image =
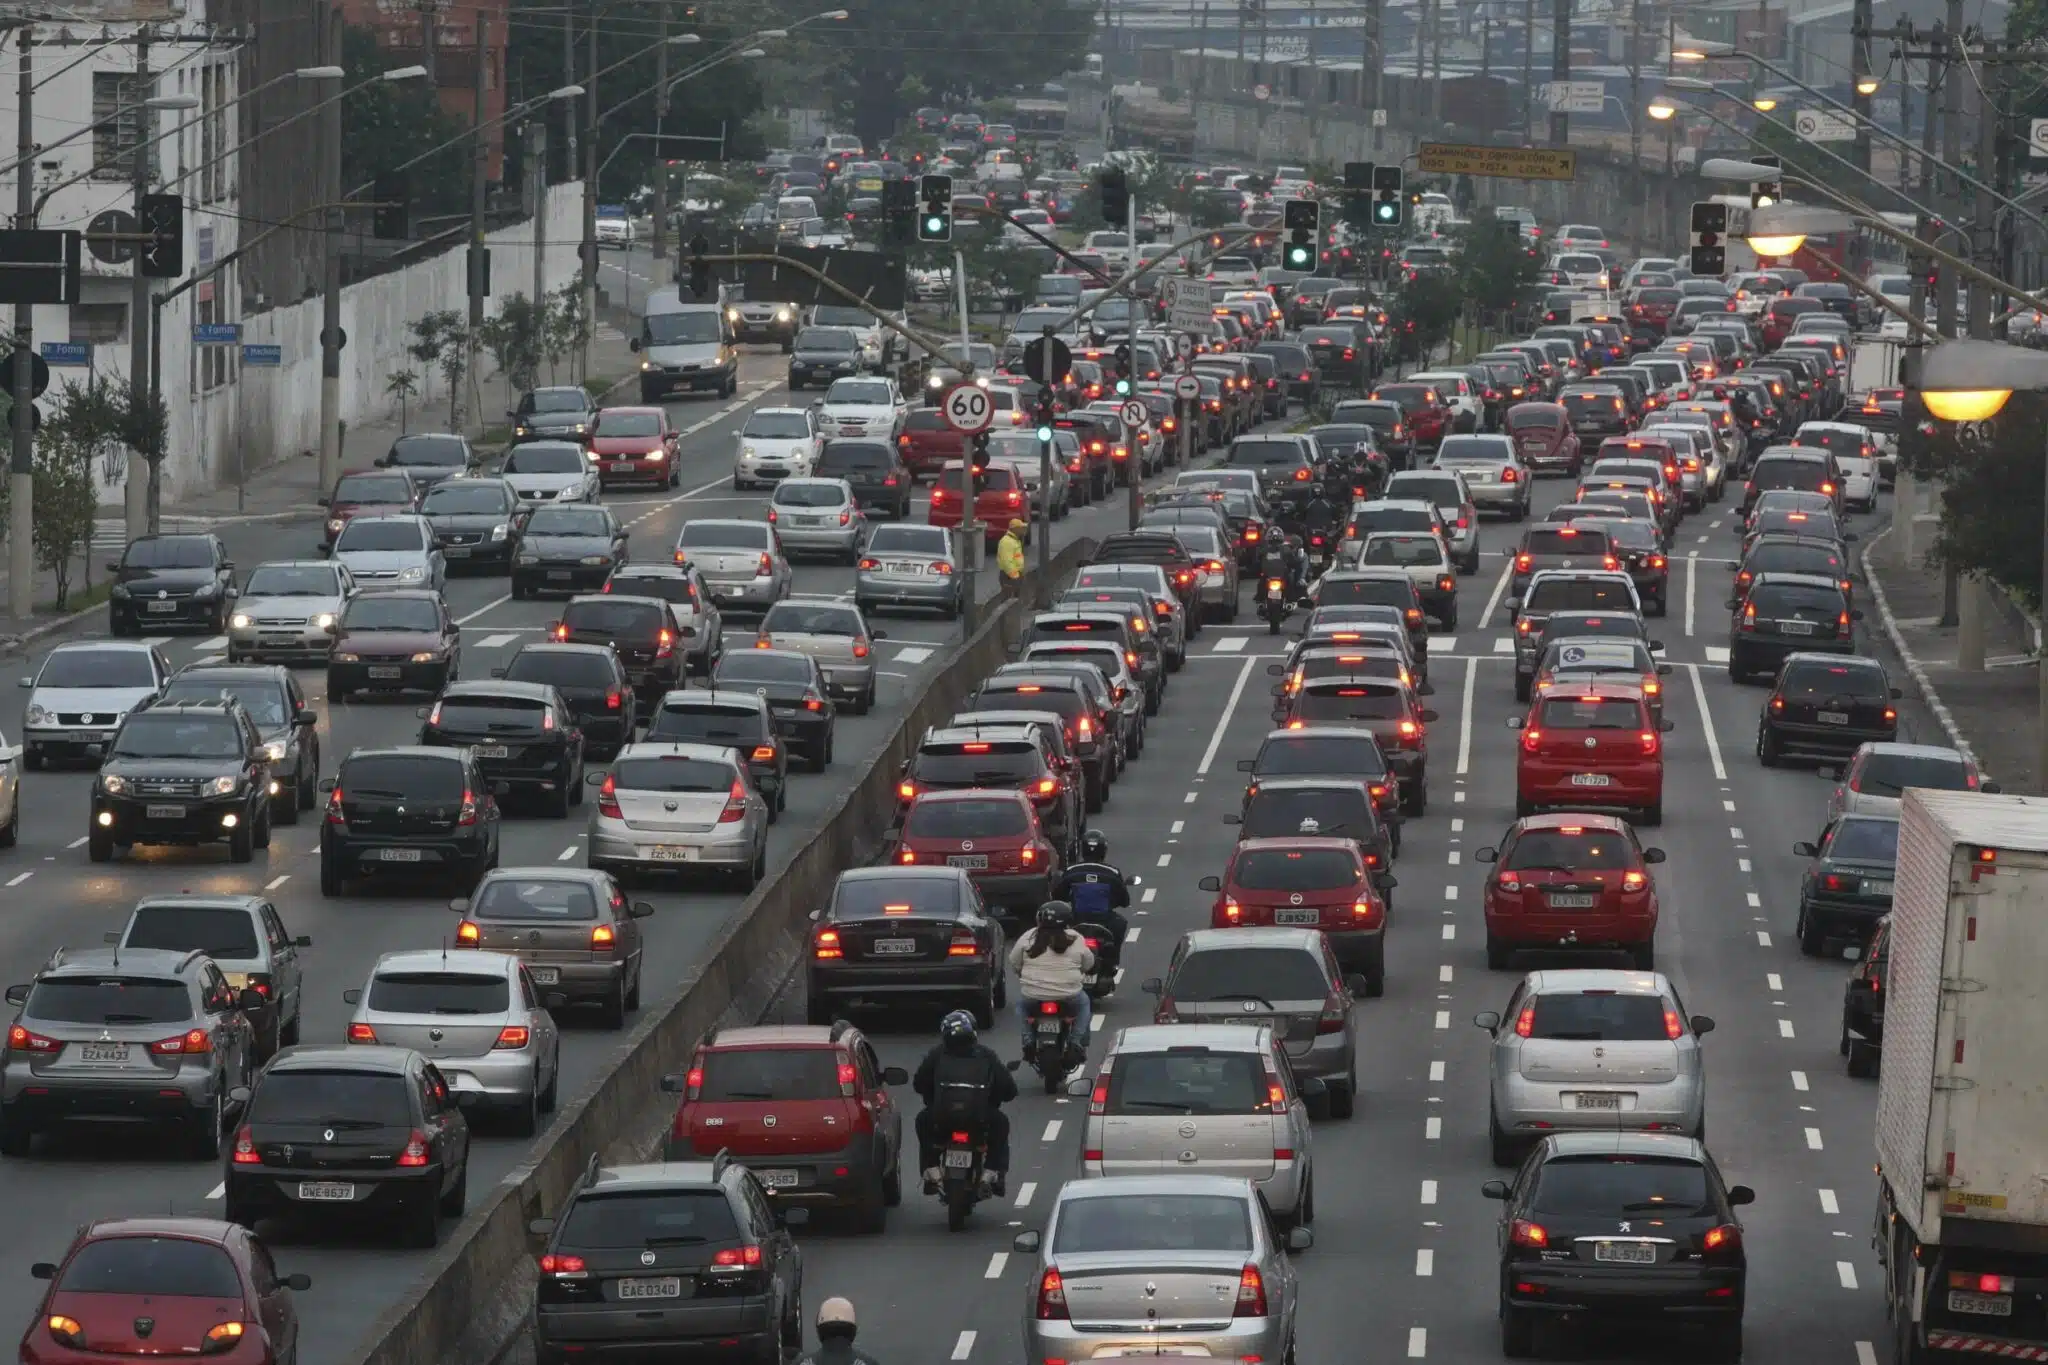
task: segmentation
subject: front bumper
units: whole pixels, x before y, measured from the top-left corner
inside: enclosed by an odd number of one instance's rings
[[[45,758],[88,760],[98,760],[118,730],[113,713],[109,713],[110,724],[107,728],[76,726],[46,726],[23,730],[24,749]]]
[[[659,395],[674,392],[720,391],[736,376],[737,365],[729,368],[674,370],[658,368],[643,368],[639,373],[639,381],[643,395]]]
[[[592,460],[592,467],[598,471],[601,488],[624,484],[646,484],[665,485],[670,481],[674,459],[666,455],[660,458],[637,455],[605,455]]]
[[[96,791],[91,798],[92,827],[106,829],[116,844],[141,845],[199,845],[225,840],[251,820],[249,797],[243,794],[221,797],[115,797]]]
[[[330,658],[328,665],[329,697],[357,691],[422,691],[439,692],[447,683],[450,667],[448,659],[383,663],[341,661]]]
[[[735,462],[734,471],[735,477],[745,482],[770,482],[792,477],[807,477],[810,470],[810,461],[791,456],[757,456],[751,457],[740,456]]]
[[[228,634],[228,653],[230,660],[279,658],[292,659],[325,659],[332,651],[336,640],[328,631],[314,626],[268,626],[258,620],[247,627],[230,627]]]
[[[132,595],[109,599],[110,620],[133,624],[139,627],[200,627],[210,625],[222,602],[217,594],[203,599],[192,596],[159,599],[152,596]]]
[[[513,586],[532,591],[561,592],[571,593],[587,589],[599,588],[609,578],[613,565],[609,558],[597,566],[578,563],[565,564],[543,560],[531,562],[515,562],[512,571]]]
[[[495,540],[485,537],[460,540],[437,538],[437,543],[451,570],[458,565],[479,564],[502,568],[511,565],[515,554],[515,544],[510,537]]]

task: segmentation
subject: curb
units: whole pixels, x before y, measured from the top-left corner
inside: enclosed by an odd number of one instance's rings
[[[34,645],[41,640],[59,633],[103,611],[105,602],[73,613],[58,617],[16,635],[0,635],[0,656],[10,656]]]
[[[1872,590],[1881,625],[1891,645],[1904,663],[1922,698],[1936,717],[1954,747],[1973,763],[1978,762],[1977,756],[1929,678],[1921,662],[1905,643],[1896,623],[1880,578],[1874,570],[1870,552],[1891,534],[1892,527],[1888,526],[1867,543],[1858,556],[1861,569]]]

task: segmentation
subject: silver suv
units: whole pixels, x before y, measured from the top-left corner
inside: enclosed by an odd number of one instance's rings
[[[58,949],[31,983],[9,985],[4,998],[18,1009],[0,1064],[0,1156],[26,1157],[35,1134],[75,1122],[168,1127],[180,1132],[193,1159],[217,1160],[223,1128],[236,1107],[229,1092],[253,1084],[257,1035],[249,1017],[266,1003],[256,989],[232,987],[218,965],[205,952],[107,948]]]
[[[272,900],[262,895],[188,892],[150,896],[138,901],[123,931],[106,935],[106,941],[132,953],[138,949],[188,953],[196,949],[208,955],[234,990],[253,989],[262,999],[262,1007],[246,1011],[258,1037],[258,1061],[300,1041],[303,1000],[303,967],[299,951],[313,946],[311,937],[289,935]]]

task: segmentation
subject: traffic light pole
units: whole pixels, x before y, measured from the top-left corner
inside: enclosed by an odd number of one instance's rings
[[[1142,454],[1133,433],[1126,431],[1127,450],[1125,475],[1128,491],[1127,495],[1129,528],[1135,532],[1142,518]],[[1136,208],[1134,193],[1126,197],[1126,242],[1130,260],[1137,259],[1135,228]]]
[[[151,282],[145,271],[144,253],[139,247],[134,251],[130,307],[131,355],[129,369],[131,393],[139,391],[148,369]],[[126,539],[133,540],[151,531],[149,493],[150,469],[149,453],[132,447],[127,457],[123,496]],[[143,198],[149,191],[150,151],[140,137],[132,151],[131,181],[136,219],[142,222]],[[146,96],[149,89],[149,30],[145,26],[138,31],[136,63],[137,90]],[[25,165],[20,177],[25,183],[31,179]]]
[[[34,537],[31,349],[33,342],[33,305],[18,303],[14,305],[10,477],[9,577],[9,614],[18,622],[27,620],[34,608]],[[16,198],[16,227],[26,230],[34,221],[33,155],[35,150],[33,117],[32,26],[24,23],[19,30]]]

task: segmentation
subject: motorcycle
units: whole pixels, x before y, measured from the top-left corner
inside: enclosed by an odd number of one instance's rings
[[[1074,1010],[1070,1002],[1059,1000],[1034,1001],[1032,1006],[1034,1043],[1029,1060],[1042,1079],[1045,1094],[1058,1094],[1069,1073],[1081,1064],[1082,1059],[1072,1042]]]
[[[1100,1000],[1113,993],[1120,962],[1122,939],[1112,935],[1109,926],[1077,918],[1075,927],[1094,956],[1094,966],[1084,987],[1091,999]],[[1133,890],[1143,885],[1143,877],[1131,876],[1126,883]]]
[[[1270,634],[1278,634],[1289,613],[1285,580],[1280,578],[1265,579],[1261,612],[1268,624]]]
[[[946,1206],[949,1231],[958,1232],[965,1228],[968,1215],[976,1203],[989,1195],[983,1179],[987,1143],[976,1135],[965,1131],[951,1131],[940,1153],[940,1181],[936,1196]]]
[[[1329,570],[1334,554],[1334,537],[1325,531],[1312,531],[1307,538],[1306,547],[1309,569],[1309,579],[1314,580]]]

